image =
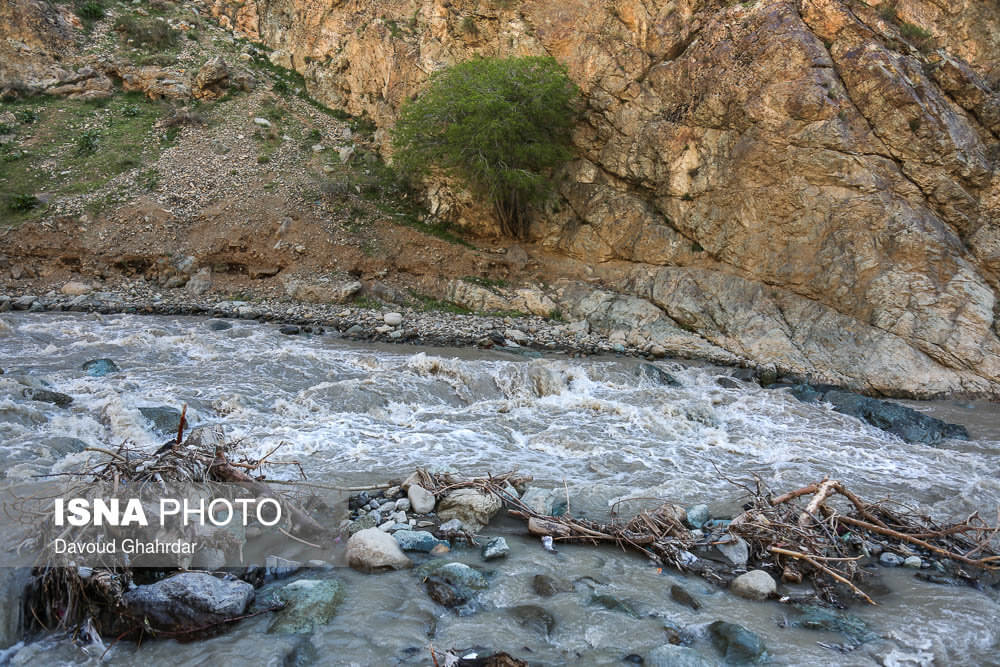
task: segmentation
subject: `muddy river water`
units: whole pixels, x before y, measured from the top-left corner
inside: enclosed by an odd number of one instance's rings
[[[0,462],[8,480],[77,469],[89,454],[79,444],[112,448],[127,439],[154,448],[163,441],[137,408],[186,403],[192,425],[221,424],[249,455],[262,455],[283,441],[282,457],[300,460],[309,479],[324,485],[352,486],[401,478],[418,466],[473,475],[517,469],[542,487],[567,489],[574,514],[604,518],[613,502],[627,498],[663,498],[688,506],[704,502],[720,517],[738,511],[742,491],[721,476],[745,480],[757,476],[772,489],[783,492],[833,475],[863,497],[903,499],[941,520],[960,519],[977,510],[994,517],[1000,504],[1000,406],[980,401],[909,402],[909,406],[967,427],[973,439],[932,446],[909,444],[820,404],[802,404],[783,390],[767,390],[746,382],[729,389],[716,383],[729,369],[664,360],[655,363],[680,381],[681,387],[660,385],[629,358],[577,359],[556,355],[531,360],[508,353],[356,344],[331,336],[283,336],[275,326],[234,320],[230,329],[213,331],[202,318],[5,313],[0,322]],[[564,546],[549,554],[512,519],[498,519],[483,532],[505,536],[512,549],[507,559],[484,564],[476,550],[455,550],[453,557],[493,572],[478,613],[461,617],[433,603],[411,571],[368,576],[337,566],[346,596],[333,622],[310,636],[267,635],[267,617],[248,619],[221,636],[196,642],[154,641],[140,647],[120,642],[104,656],[107,664],[152,665],[431,664],[428,647],[503,650],[536,664],[621,664],[626,655],[644,656],[678,632],[710,662],[719,659],[704,630],[716,619],[738,623],[761,635],[772,664],[914,665],[997,664],[1000,660],[1000,596],[997,591],[936,585],[915,579],[911,570],[879,567],[879,606],[856,604],[848,612],[864,624],[866,641],[859,645],[841,634],[796,627],[799,610],[776,602],[750,602],[610,547]],[[10,664],[98,664],[64,638],[51,637],[16,645],[0,654]],[[66,408],[25,400],[16,377],[38,377],[75,400]],[[531,586],[535,574],[551,574],[571,583],[570,589],[542,599]],[[85,360],[113,358],[122,372],[91,378],[80,369]],[[552,618],[548,631],[510,611],[524,605],[538,605]],[[695,612],[670,600],[669,589],[679,582],[704,605]],[[346,516],[345,494],[327,499],[344,514],[328,518],[335,526]],[[626,603],[615,609],[593,602],[610,598]],[[340,545],[327,558],[338,566],[343,561]]]

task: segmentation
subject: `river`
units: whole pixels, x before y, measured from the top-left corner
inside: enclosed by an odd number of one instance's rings
[[[503,352],[357,344],[332,336],[283,336],[274,325],[234,320],[230,329],[214,331],[204,319],[122,315],[5,313],[0,322],[0,458],[8,480],[77,469],[88,455],[79,443],[108,448],[127,440],[152,447],[162,443],[137,407],[187,404],[191,425],[221,423],[248,454],[259,457],[281,443],[281,458],[299,460],[310,480],[327,485],[351,486],[400,479],[419,466],[473,475],[517,469],[543,487],[567,489],[572,513],[597,518],[605,517],[612,502],[626,498],[664,498],[686,506],[707,502],[717,516],[739,511],[741,490],[728,480],[759,479],[774,491],[787,491],[831,475],[865,498],[889,497],[913,504],[940,520],[959,519],[978,509],[991,518],[1000,506],[1000,413],[996,404],[963,401],[907,402],[912,407],[967,426],[973,439],[932,446],[909,444],[822,405],[802,404],[782,390],[766,390],[748,382],[729,389],[716,383],[729,370],[694,362],[658,361],[682,386],[658,385],[633,358],[572,358],[563,354],[532,360]],[[106,657],[109,664],[430,664],[428,647],[502,649],[536,664],[619,664],[627,654],[644,655],[679,627],[707,659],[718,659],[705,636],[705,626],[718,619],[740,623],[764,638],[772,664],[918,665],[997,664],[1000,644],[1000,597],[996,591],[935,585],[914,579],[910,570],[878,568],[884,589],[877,608],[858,604],[849,609],[877,637],[847,652],[828,647],[846,643],[842,635],[793,627],[797,611],[777,602],[750,602],[611,548],[564,546],[550,555],[513,520],[501,519],[484,532],[505,535],[513,552],[496,566],[480,613],[460,617],[431,602],[411,571],[369,576],[338,567],[347,597],[331,625],[309,637],[266,636],[267,618],[245,620],[220,637],[189,643],[166,641],[116,645]],[[66,641],[50,637],[2,654],[12,664],[93,662]],[[22,399],[16,376],[38,377],[75,399],[67,409]],[[556,622],[549,636],[520,626],[510,607],[539,604]],[[573,590],[543,599],[532,591],[531,578],[541,572],[573,581]],[[85,360],[113,358],[122,371],[97,379],[80,370]],[[696,612],[672,602],[667,592],[679,582],[704,603]],[[592,604],[598,594],[626,601],[634,615]],[[477,551],[455,551],[457,559],[481,565]],[[340,564],[342,545],[327,560]],[[334,499],[346,516],[343,493]]]

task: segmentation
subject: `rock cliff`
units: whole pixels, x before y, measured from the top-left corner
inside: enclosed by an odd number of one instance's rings
[[[531,230],[537,245],[589,264],[606,288],[653,306],[667,329],[695,331],[708,342],[749,360],[878,392],[926,395],[952,391],[1000,395],[1000,343],[996,321],[1000,265],[1000,94],[1000,5],[978,0],[868,0],[761,0],[740,3],[703,0],[568,0],[559,4],[538,0],[397,0],[374,4],[357,0],[216,0],[212,11],[224,25],[275,50],[274,61],[302,72],[314,97],[376,121],[383,141],[402,100],[417,92],[431,71],[474,55],[551,54],[564,63],[585,94],[585,108],[575,137],[579,158],[559,174],[559,200],[538,216]],[[483,228],[487,213],[445,186],[429,189],[433,209],[463,224]],[[583,301],[560,304],[571,311]]]

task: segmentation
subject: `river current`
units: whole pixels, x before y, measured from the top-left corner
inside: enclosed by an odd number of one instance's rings
[[[128,440],[155,449],[163,440],[137,408],[186,404],[192,426],[219,423],[249,456],[260,456],[282,443],[281,458],[299,460],[311,482],[347,487],[402,478],[415,468],[450,469],[469,476],[517,469],[543,487],[566,489],[574,514],[602,519],[617,499],[660,498],[688,506],[706,502],[718,516],[738,511],[742,491],[729,480],[758,480],[778,493],[830,476],[867,499],[890,498],[909,503],[941,520],[960,519],[977,510],[992,518],[1000,505],[1000,411],[995,403],[957,401],[909,402],[909,406],[967,426],[973,439],[934,446],[910,444],[822,405],[802,404],[783,390],[767,390],[746,382],[729,389],[716,382],[729,369],[665,360],[655,364],[681,382],[680,388],[658,384],[634,358],[526,358],[502,352],[364,345],[329,336],[283,336],[275,326],[237,320],[219,332],[198,318],[5,313],[0,322],[0,459],[7,480],[78,469],[91,453],[78,451],[82,444],[107,448]],[[218,638],[183,644],[171,641],[116,645],[105,658],[110,664],[430,664],[429,645],[440,649],[485,646],[540,664],[619,664],[627,654],[644,655],[667,640],[667,628],[681,628],[707,660],[719,659],[704,634],[712,620],[736,621],[762,636],[773,664],[930,665],[999,663],[1000,601],[996,591],[935,585],[914,579],[910,570],[880,568],[886,589],[877,607],[855,605],[850,609],[876,637],[848,651],[840,634],[795,628],[793,610],[776,602],[749,602],[611,548],[564,546],[550,555],[513,520],[500,520],[484,532],[505,535],[513,551],[495,570],[480,613],[460,617],[434,604],[410,572],[366,576],[338,567],[347,598],[329,627],[309,637],[266,636],[267,619],[246,620]],[[14,664],[95,662],[65,640],[50,638],[7,650],[0,659]],[[522,628],[508,609],[523,604],[540,605],[556,622],[548,636]],[[74,398],[68,408],[25,400],[19,392],[26,375]],[[540,572],[574,581],[573,590],[539,599],[530,582]],[[694,612],[669,600],[669,588],[680,582],[705,605]],[[92,378],[80,369],[84,361],[111,357],[122,371]],[[634,615],[592,604],[598,594],[627,601]],[[478,551],[456,552],[457,559],[480,565]]]

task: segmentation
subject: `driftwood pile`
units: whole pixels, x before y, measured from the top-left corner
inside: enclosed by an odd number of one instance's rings
[[[733,481],[747,493],[743,512],[729,521],[717,521],[698,534],[687,527],[683,508],[664,502],[622,521],[600,523],[567,515],[551,516],[539,514],[509,491],[527,478],[513,474],[464,480],[424,473],[423,484],[440,496],[455,488],[473,487],[499,498],[507,505],[509,514],[526,521],[530,534],[550,537],[556,542],[611,543],[642,553],[661,566],[697,574],[714,583],[726,584],[738,574],[733,567],[697,555],[739,537],[748,543],[750,558],[744,569],[764,569],[788,583],[810,582],[820,598],[842,607],[845,594],[876,604],[862,588],[867,572],[864,567],[874,553],[888,551],[904,557],[915,555],[948,563],[953,577],[973,584],[982,571],[1000,570],[1000,527],[986,523],[977,512],[958,523],[942,524],[889,500],[867,503],[838,481],[827,479],[777,496],[763,489],[759,481],[755,488]]]
[[[137,494],[145,498],[169,495],[172,490],[212,485],[214,489],[226,488],[234,496],[276,499],[280,503],[284,520],[276,528],[289,538],[313,547],[320,546],[310,541],[333,537],[330,531],[312,518],[290,494],[276,490],[266,481],[265,466],[295,466],[304,480],[305,476],[298,461],[279,461],[271,459],[281,444],[256,461],[232,455],[239,442],[223,442],[221,432],[198,428],[181,444],[183,430],[179,430],[176,441],[168,442],[152,454],[128,441],[115,449],[87,448],[101,457],[75,473],[58,473],[57,477],[71,481],[58,487],[58,497],[103,498]],[[134,579],[154,580],[189,564],[180,559],[174,568],[149,568],[123,563],[120,556],[89,555],[89,567],[76,567],[73,556],[55,554],[52,548],[55,538],[84,542],[90,526],[57,530],[46,520],[36,534],[25,540],[19,548],[39,553],[25,602],[25,620],[37,630],[78,630],[90,626],[105,635],[143,629],[143,619],[131,619],[121,609],[121,597]],[[50,516],[52,497],[32,496],[6,508],[8,515],[37,524],[39,516]],[[243,547],[232,543],[235,537],[223,529],[210,535],[198,534],[199,544],[224,550]],[[124,528],[104,528],[105,533],[118,539],[137,535]],[[171,537],[190,537],[175,531]]]

